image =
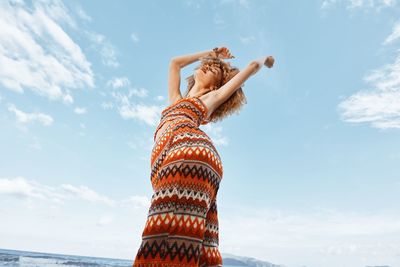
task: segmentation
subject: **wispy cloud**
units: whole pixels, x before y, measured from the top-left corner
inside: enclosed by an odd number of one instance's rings
[[[102,101],[101,106],[104,110],[113,109],[114,105],[112,102],[103,102]]]
[[[213,21],[216,27],[220,28],[224,28],[227,27],[227,24],[223,17],[218,13],[215,13],[213,19]]]
[[[384,40],[383,44],[386,45],[391,43],[399,39],[400,37],[400,22],[397,22],[394,26],[391,34]]]
[[[270,208],[255,208],[247,207],[237,207],[234,214],[220,217],[219,225],[221,230],[220,237],[223,241],[220,249],[239,255],[253,256],[261,259],[272,260],[265,257],[265,250],[275,257],[273,263],[283,263],[292,266],[339,266],[365,266],[376,261],[378,254],[389,263],[398,259],[398,250],[400,246],[400,240],[392,238],[400,235],[400,218],[396,212],[365,213],[347,212],[322,208],[317,208],[308,212],[297,213]],[[324,260],[328,260],[330,264],[324,264]],[[236,234],[238,229],[241,229],[240,234]]]
[[[47,200],[53,201],[58,203],[61,202],[64,198],[63,194],[59,193],[51,187],[43,185],[33,180],[29,181],[22,177],[19,176],[14,178],[0,178],[0,195],[7,195],[19,198],[29,198]]]
[[[62,184],[60,187],[70,194],[71,194],[76,197],[85,200],[96,203],[100,203],[112,206],[116,205],[116,201],[110,198],[99,194],[93,190],[87,187],[82,185],[77,187],[69,184]]]
[[[2,247],[16,247],[20,246],[19,240],[24,240],[24,245],[27,250],[37,250],[49,252],[57,252],[54,250],[62,250],[65,254],[84,255],[95,255],[100,254],[104,256],[118,258],[127,258],[140,244],[141,236],[150,204],[150,199],[146,196],[133,195],[119,198],[114,198],[84,185],[64,184],[52,183],[51,185],[22,177],[0,177],[0,200],[2,204],[0,210],[2,220],[0,232]],[[53,246],[55,241],[63,246]],[[114,247],[110,251],[110,244]]]
[[[92,18],[86,13],[82,7],[78,6],[76,8],[76,12],[81,19],[86,21],[91,22],[92,20]]]
[[[42,147],[39,141],[39,138],[35,136],[32,136],[32,140],[33,142],[28,145],[28,149],[41,150],[42,148]]]
[[[138,43],[139,42],[139,38],[137,33],[131,33],[131,39],[134,43]]]
[[[76,107],[74,110],[75,113],[78,114],[83,114],[87,113],[87,109],[86,108]]]
[[[348,10],[363,9],[376,9],[374,10],[380,11],[382,8],[391,7],[397,4],[397,0],[324,0],[321,5],[321,9],[328,9],[333,7],[337,5],[344,5]]]
[[[240,42],[244,44],[248,44],[253,43],[256,39],[255,37],[251,35],[252,36],[239,36],[239,38]]]
[[[191,7],[198,9],[200,9],[202,5],[202,2],[204,2],[204,0],[194,1],[196,0],[185,0],[184,2],[186,6]]]
[[[113,207],[118,206],[127,207],[127,206],[135,208],[137,207],[141,207],[145,208],[149,206],[150,200],[144,196],[131,196],[121,199],[114,199],[101,194],[86,186],[82,185],[77,186],[69,184],[62,184],[56,187],[42,184],[34,180],[30,180],[20,176],[12,178],[0,178],[0,195],[15,197],[21,199],[38,199],[61,204],[73,199],[78,199],[90,202]]]
[[[36,112],[28,113],[23,111],[19,109],[13,104],[8,104],[8,109],[9,111],[14,113],[16,117],[17,122],[20,123],[25,124],[37,121],[43,125],[48,126],[52,124],[54,120],[51,116],[40,112]]]
[[[130,80],[126,77],[113,77],[112,79],[107,82],[107,86],[114,88],[114,89],[119,88],[125,87],[129,85],[130,85]]]
[[[232,214],[219,213],[219,227],[220,251],[249,256],[291,266],[324,266],[325,259],[331,263],[326,266],[365,266],[372,262],[377,262],[378,256],[390,266],[398,257],[399,239],[394,238],[400,235],[400,218],[397,212],[383,211],[373,213],[349,212],[317,207],[306,212],[283,211],[266,206],[262,208],[238,205]],[[37,229],[43,238],[50,237],[53,231],[61,231],[73,236],[88,233],[95,234],[102,239],[112,242],[117,233],[119,242],[135,241],[138,247],[150,202],[147,196],[130,196],[120,199],[115,199],[82,185],[62,184],[58,186],[51,186],[21,177],[8,178],[2,177],[0,181],[0,197],[8,202],[7,213],[13,212],[13,216],[26,219],[30,216],[46,216],[47,221],[34,217],[26,232],[33,231],[38,223],[46,225],[46,229]],[[14,202],[27,203],[32,211],[28,215],[26,210],[14,209]],[[15,227],[6,221],[2,231],[14,231]],[[105,227],[114,223],[114,228],[100,231],[92,226]],[[132,231],[131,237],[127,238],[126,231]],[[76,218],[66,223],[65,218]],[[56,228],[52,227],[56,219],[58,223]],[[77,204],[80,208],[66,204]],[[224,202],[219,202],[219,207],[223,206]],[[266,255],[267,250],[273,259]],[[69,240],[65,235],[65,243]],[[102,209],[94,210],[97,206]],[[75,227],[71,228],[71,221]],[[339,264],[345,260],[345,264]]]
[[[251,3],[247,0],[219,0],[219,2],[218,3],[222,5],[225,4],[233,4],[238,6],[242,8],[249,8],[250,4]]]
[[[59,1],[48,2],[42,1],[35,1],[32,9],[22,2],[0,1],[0,24],[2,28],[0,35],[0,83],[9,89],[22,94],[25,88],[31,90],[39,95],[44,96],[52,100],[61,100],[66,103],[73,103],[73,98],[68,88],[94,87],[91,65],[79,47],[63,29],[61,25],[65,24],[74,27],[74,21],[69,15],[64,5]]]
[[[117,59],[117,53],[118,55],[116,48],[104,35],[91,31],[86,31],[85,33],[92,42],[91,45],[94,49],[100,53],[101,57],[101,61],[104,65],[116,68],[120,65]]]
[[[370,71],[364,76],[364,80],[367,84],[371,85],[371,89],[363,89],[348,97],[339,103],[337,108],[341,118],[343,121],[355,123],[369,123],[372,127],[381,129],[396,128],[400,128],[400,52],[398,51],[394,62],[385,65],[380,68]],[[393,28],[392,33],[387,37],[383,43],[385,45],[393,42],[400,37],[400,27],[398,22]]]
[[[118,111],[122,118],[127,119],[136,119],[142,121],[151,126],[155,126],[159,120],[160,114],[163,108],[163,107],[155,105],[150,105],[139,103],[133,103],[131,100],[131,96],[134,95],[130,93],[124,94],[117,92],[112,92],[112,97],[116,100],[117,106]]]
[[[370,123],[372,127],[384,129],[389,128],[400,128],[400,53],[393,63],[388,64],[379,69],[374,70],[364,77],[364,80],[368,83],[372,85],[372,89],[368,90],[361,90],[339,103],[338,110],[343,121],[357,123]]]
[[[148,90],[144,88],[135,88],[131,86],[130,80],[126,77],[114,77],[107,82],[107,86],[115,89],[109,93],[114,102],[103,102],[102,105],[103,109],[112,109],[115,105],[121,117],[125,119],[136,119],[142,121],[151,126],[155,126],[159,119],[163,107],[156,105],[150,105],[136,102],[137,100],[149,97],[148,96]]]
[[[207,124],[201,127],[204,127],[204,131],[209,135],[215,145],[223,145],[227,146],[229,143],[229,138],[225,136],[222,135],[222,126],[220,126],[209,124]]]

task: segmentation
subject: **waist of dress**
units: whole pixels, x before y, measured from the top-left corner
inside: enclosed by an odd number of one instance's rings
[[[193,121],[193,120],[190,116],[183,114],[176,115],[176,114],[172,116],[166,116],[160,120],[160,122],[155,131],[153,137],[153,139],[154,141],[157,134],[157,133],[163,126],[165,123],[170,122],[172,123],[177,122],[190,122],[197,126],[198,128],[199,124],[197,122]],[[170,126],[166,127],[169,128],[169,127]]]
[[[197,120],[190,116],[186,114],[175,114],[171,115],[167,115],[161,119],[158,129],[159,127],[160,129],[165,122],[173,120],[174,121],[188,121],[192,122],[198,126],[200,123],[200,122],[197,118]]]

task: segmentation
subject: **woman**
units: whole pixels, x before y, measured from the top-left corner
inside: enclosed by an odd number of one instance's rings
[[[160,121],[154,133],[154,144],[151,155],[151,181],[154,192],[151,202],[145,227],[142,234],[142,242],[133,263],[133,267],[184,266],[222,266],[222,258],[218,248],[219,241],[218,237],[217,194],[223,171],[221,159],[212,141],[205,132],[199,129],[200,124],[218,121],[240,108],[246,100],[241,87],[246,80],[264,65],[271,68],[275,59],[271,56],[262,58],[254,61],[241,71],[222,60],[233,57],[225,46],[208,51],[177,57],[171,60],[169,67],[168,93],[170,105],[162,111]],[[188,77],[188,88],[183,98],[180,91],[180,70],[187,65],[201,59],[201,65],[196,67],[194,74]]]

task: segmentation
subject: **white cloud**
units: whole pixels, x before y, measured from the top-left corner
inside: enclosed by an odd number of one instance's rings
[[[140,88],[138,89],[134,88],[130,88],[128,94],[128,96],[132,96],[133,95],[137,96],[141,98],[144,98],[148,96],[148,91],[144,88]]]
[[[321,9],[326,9],[331,7],[337,3],[339,1],[337,0],[324,0],[321,5]]]
[[[104,35],[95,32],[89,31],[85,31],[86,34],[92,42],[92,46],[100,53],[102,62],[104,65],[116,68],[120,65],[117,59],[117,52],[115,46],[111,44],[112,43],[108,41]]]
[[[90,22],[92,21],[92,18],[84,11],[82,7],[78,6],[76,9],[76,11],[79,17],[83,20]]]
[[[109,86],[115,89],[125,87],[129,85],[130,85],[130,80],[126,77],[113,77],[112,79],[107,82],[107,86]]]
[[[400,38],[400,22],[397,22],[394,26],[391,34],[387,37],[383,43],[385,45],[391,43]]]
[[[7,179],[0,179],[0,194],[5,194],[14,195],[18,197],[25,197],[44,198],[44,196],[38,192],[34,191],[32,186],[29,184],[23,179],[19,177],[18,177],[13,180]]]
[[[8,106],[8,110],[16,115],[17,122],[25,124],[37,121],[43,125],[48,126],[52,124],[54,120],[51,116],[43,113],[38,112],[28,113],[18,109],[14,104],[9,104]]]
[[[138,35],[136,33],[132,33],[131,36],[132,41],[136,43],[140,42],[139,41]]]
[[[127,104],[123,104],[118,107],[119,112],[122,117],[122,118],[127,119],[134,118],[142,121],[151,126],[155,126],[156,124],[159,120],[159,112],[160,114],[162,108],[158,107],[160,106],[151,105],[135,104],[136,105]]]
[[[210,124],[206,124],[206,125],[201,126],[204,127],[204,131],[209,135],[215,145],[223,145],[227,146],[229,144],[229,140],[228,137],[222,135],[222,128],[223,127]]]
[[[108,109],[112,109],[114,106],[115,105],[111,102],[102,102],[101,104],[102,108],[106,110]]]
[[[368,72],[363,79],[366,83],[371,85],[372,89],[367,89],[361,90],[350,96],[338,104],[337,108],[340,115],[341,119],[347,122],[358,123],[369,123],[372,127],[381,129],[396,128],[400,128],[400,51],[397,51],[397,56],[394,62],[387,64],[380,68]],[[398,22],[393,28],[392,33],[385,40],[382,44],[388,44],[400,37],[400,27]]]
[[[239,38],[240,42],[244,44],[248,44],[252,43],[257,39],[253,36],[239,36]]]
[[[112,79],[107,82],[107,86],[114,88],[112,89],[126,88],[124,87],[128,88],[128,97],[130,97],[133,95],[143,98],[148,96],[148,91],[144,88],[138,88],[140,89],[133,88],[130,86],[131,84],[130,80],[126,77],[113,77]]]
[[[219,13],[215,13],[213,19],[214,24],[219,27],[222,28],[223,28],[227,27],[227,23],[226,22],[223,18]]]
[[[200,0],[186,0],[184,1],[185,5],[186,5],[190,7],[193,7],[197,9],[200,9],[202,4]]]
[[[355,9],[375,9],[378,11],[383,8],[387,7],[391,7],[397,4],[397,0],[324,0],[321,5],[321,9],[327,9],[339,4],[341,4],[345,5],[346,9],[350,10]]]
[[[226,7],[222,7],[220,6],[227,5],[231,5],[238,8],[244,8],[248,9],[250,6],[251,1],[245,0],[221,0],[209,2],[202,0],[195,0],[197,1],[191,0],[185,0],[184,2],[187,6],[199,9],[203,7],[210,7],[210,4],[212,4],[211,6],[214,10],[224,8]]]
[[[85,114],[87,112],[86,108],[75,107],[74,112],[78,114]]]
[[[233,4],[237,5],[242,8],[249,8],[249,1],[247,0],[219,0],[219,2],[218,3],[222,5],[223,4]]]
[[[241,206],[237,208],[232,215],[220,216],[219,222],[220,236],[220,249],[224,252],[255,257],[261,259],[288,266],[324,266],[328,267],[339,266],[349,267],[354,266],[366,266],[383,260],[389,267],[398,260],[398,252],[400,248],[400,239],[396,238],[400,235],[400,217],[395,211],[367,214],[351,212],[344,212],[319,208],[302,213],[285,211],[269,208]],[[237,229],[241,229],[239,235]],[[266,257],[265,251],[269,251]]]
[[[288,266],[321,266],[328,267],[341,266],[346,267],[376,265],[380,262],[392,266],[397,266],[400,243],[400,218],[398,212],[389,210],[370,213],[348,212],[316,207],[305,212],[286,211],[271,208],[267,205],[257,207],[238,205],[231,207],[235,212],[227,214],[225,205],[230,205],[221,197],[218,203],[220,251],[245,256],[249,256]],[[139,247],[141,232],[144,226],[151,199],[145,196],[130,196],[118,200],[108,197],[85,186],[66,185],[50,186],[20,177],[0,179],[0,180],[0,196],[2,203],[7,203],[2,211],[9,215],[3,219],[0,233],[3,238],[0,241],[3,247],[22,246],[17,240],[24,240],[24,246],[38,247],[47,252],[58,250],[71,251],[66,248],[72,244],[75,250],[72,254],[89,255],[98,255],[109,250],[108,246],[115,243],[132,244],[131,248],[121,253],[116,251],[105,255],[116,257],[129,258],[133,251]],[[88,236],[97,236],[90,244],[80,241],[88,238]],[[18,203],[27,203],[30,209],[16,205]],[[55,236],[58,242],[54,243]]]
[[[127,198],[120,201],[123,206],[127,206],[135,208],[148,207],[149,207],[150,203],[150,201],[148,197],[144,196],[131,196]]]
[[[100,195],[96,192],[87,187],[82,185],[78,187],[68,184],[62,184],[61,187],[63,189],[67,192],[79,198],[92,202],[98,203],[102,203],[107,205],[114,206],[116,203],[116,201],[108,197]]]
[[[22,177],[19,176],[15,178],[0,178],[0,195],[8,195],[20,198],[30,198],[46,200],[58,202],[62,202],[63,195],[56,192],[50,187],[41,184],[33,180],[29,181]]]
[[[66,88],[76,88],[93,87],[93,74],[90,64],[79,47],[62,28],[62,22],[76,28],[74,20],[70,17],[64,5],[59,1],[48,2],[44,1],[36,1],[31,9],[23,3],[13,4],[8,1],[0,1],[0,24],[3,28],[0,32],[0,81],[6,88],[22,94],[27,87],[39,95],[44,96],[52,100],[61,100],[68,104],[73,102],[73,97]]]
[[[117,206],[135,208],[145,208],[149,206],[150,200],[145,196],[129,196],[120,200],[113,199],[107,196],[102,195],[84,185],[76,186],[69,184],[62,184],[58,187],[48,186],[33,180],[24,179],[26,178],[19,176],[14,178],[0,178],[0,195],[11,196],[19,198],[32,199],[39,199],[59,203],[64,203],[66,200],[77,199],[109,206],[113,207]]]
[[[51,186],[20,177],[14,177],[10,178],[0,177],[0,200],[1,204],[0,213],[2,218],[0,232],[0,247],[12,248],[36,251],[45,251],[51,253],[59,253],[77,255],[89,255],[116,258],[130,258],[134,250],[138,248],[148,209],[150,205],[150,199],[145,196],[129,196],[119,199],[111,198],[89,188],[81,186],[69,185],[70,193],[61,186]],[[109,205],[111,200],[116,205]]]
[[[394,62],[371,72],[363,79],[372,85],[374,89],[368,90],[362,90],[356,93],[339,103],[338,107],[341,117],[344,121],[358,123],[363,122],[370,123],[372,127],[384,129],[389,128],[400,128],[400,53]]]
[[[161,111],[163,110],[163,107],[154,105],[147,105],[139,103],[132,103],[132,97],[135,96],[143,97],[147,96],[147,90],[142,90],[130,89],[127,93],[119,92],[111,92],[111,95],[116,102],[117,109],[122,118],[127,119],[131,119],[131,118],[140,120],[151,126],[155,126],[159,120]]]

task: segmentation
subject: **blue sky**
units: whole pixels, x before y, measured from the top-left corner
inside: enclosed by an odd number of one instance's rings
[[[273,69],[264,68],[245,82],[243,89],[248,102],[239,112],[218,123],[200,126],[213,140],[221,156],[224,167],[224,176],[220,186],[218,200],[221,252],[252,257],[288,266],[355,266],[378,265],[400,266],[400,182],[399,178],[400,146],[399,132],[400,128],[400,2],[392,0],[238,1],[231,0],[203,1],[45,1],[25,2],[16,0],[0,2],[0,149],[2,156],[0,162],[0,247],[4,248],[133,259],[138,248],[152,192],[150,181],[150,154],[153,134],[161,112],[167,105],[167,68],[171,57],[208,50],[216,46],[227,46],[235,57],[229,62],[241,69],[252,60],[269,55],[276,57]],[[185,91],[187,78],[198,64],[194,63],[181,71],[181,91]]]

